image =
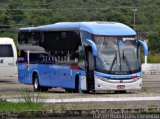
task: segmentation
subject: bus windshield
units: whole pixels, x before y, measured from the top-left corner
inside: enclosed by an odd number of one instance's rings
[[[98,36],[94,36],[94,41],[97,47],[98,53],[98,54],[96,57],[96,69],[102,71],[102,72],[106,72],[112,74],[129,74],[137,72],[141,70],[140,54],[140,50],[139,45],[137,40],[135,40],[135,37],[112,37]]]

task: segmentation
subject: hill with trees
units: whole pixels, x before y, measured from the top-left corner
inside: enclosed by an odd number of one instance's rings
[[[149,61],[152,60],[152,62],[160,62],[160,58],[156,58],[160,56],[160,0],[0,0],[0,37],[4,36],[14,38],[16,43],[17,39],[18,29],[22,27],[35,26],[47,24],[51,24],[56,22],[77,21],[103,21],[120,22],[125,24],[135,29],[137,33],[139,39],[148,40],[148,42],[150,53],[150,57]],[[135,28],[134,25],[134,12],[135,14]]]

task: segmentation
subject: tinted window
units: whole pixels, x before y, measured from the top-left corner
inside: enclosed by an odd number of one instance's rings
[[[21,31],[20,33],[19,31],[18,38],[18,43],[20,44],[24,44],[22,45],[26,44],[29,45],[27,44],[34,45],[40,45],[40,47],[43,43],[44,37],[42,32],[29,32]]]
[[[91,41],[92,37],[92,34],[89,33],[84,31],[81,31],[80,33],[82,40],[83,45],[88,45],[88,41],[87,43],[86,39],[90,39]]]
[[[30,63],[38,62],[42,62],[44,58],[42,58],[46,56],[43,54],[30,54]]]
[[[0,57],[13,57],[13,53],[12,46],[10,45],[0,45]]]
[[[30,63],[53,63],[54,62],[54,58],[48,55],[49,54],[41,53],[32,53],[34,54],[30,53]]]
[[[48,31],[50,32],[44,32],[44,47],[46,50],[47,51],[52,51],[50,52],[55,51],[74,51],[78,50],[78,46],[81,45],[81,41],[80,39],[79,32],[77,31],[53,31],[55,32],[51,31],[52,32]]]

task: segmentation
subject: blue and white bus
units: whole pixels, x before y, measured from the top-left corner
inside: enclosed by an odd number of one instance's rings
[[[143,46],[144,48],[144,55],[147,56],[148,54],[148,49],[147,44],[136,38],[136,32],[131,28],[125,25],[120,23],[110,22],[62,22],[53,24],[34,27],[20,28],[18,36],[18,46],[19,50],[18,53],[19,57],[18,70],[19,73],[18,78],[19,82],[24,84],[33,85],[35,91],[45,91],[51,88],[61,87],[62,88],[69,92],[76,92],[83,91],[81,92],[98,91],[119,91],[136,90],[140,90],[142,86],[142,72],[141,68],[140,47]]]

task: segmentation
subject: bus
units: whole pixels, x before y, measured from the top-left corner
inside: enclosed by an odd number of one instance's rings
[[[85,92],[108,91],[121,91],[140,90],[142,86],[142,77],[140,49],[141,45],[144,49],[145,58],[148,54],[148,48],[145,42],[138,39],[136,33],[133,29],[126,25],[121,23],[113,22],[93,22],[58,22],[58,23],[33,27],[20,28],[18,35],[18,56],[19,54],[18,63],[18,78],[19,82],[29,85],[33,85],[34,91],[46,91],[51,88],[55,88],[59,87],[64,89],[68,92]]]
[[[17,73],[17,51],[16,47],[14,43],[14,40],[10,38],[4,37],[0,37],[0,79],[5,79],[10,78],[17,75],[18,71]]]

